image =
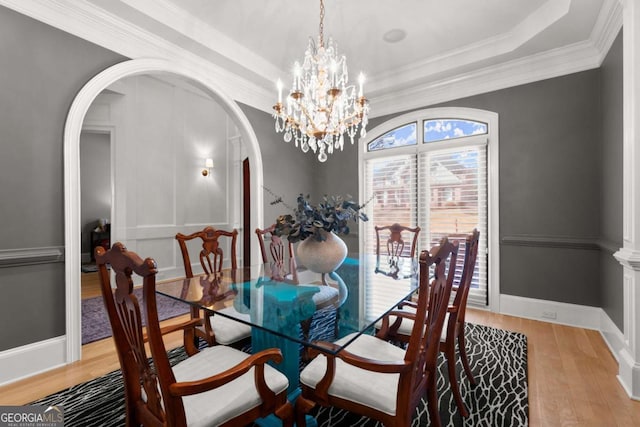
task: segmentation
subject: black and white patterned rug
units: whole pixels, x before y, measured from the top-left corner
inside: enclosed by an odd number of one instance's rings
[[[461,393],[470,413],[470,417],[463,419],[458,413],[449,387],[444,356],[440,355],[440,374],[438,382],[439,407],[443,426],[484,426],[488,427],[505,426],[516,426],[528,426],[527,356],[527,340],[525,335],[479,325],[467,324],[467,347],[471,367],[478,384],[472,387],[463,372],[460,383]],[[65,427],[101,426],[124,426],[123,381],[119,370],[44,398],[32,403],[44,405],[64,405]],[[316,407],[312,413],[317,418],[319,427],[342,426],[379,426],[375,421],[343,410]],[[430,425],[425,400],[418,406],[412,425],[413,427]],[[313,320],[312,332],[322,331],[328,315]],[[172,364],[186,358],[183,349],[170,350]],[[459,374],[462,368],[458,361]]]

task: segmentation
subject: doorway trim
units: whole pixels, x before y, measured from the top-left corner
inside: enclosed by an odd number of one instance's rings
[[[79,152],[80,136],[87,111],[97,96],[106,88],[121,78],[148,73],[174,75],[187,80],[209,95],[222,106],[227,113],[236,120],[241,135],[247,146],[247,154],[252,167],[251,180],[251,188],[261,188],[263,183],[263,171],[261,154],[257,138],[248,120],[236,102],[221,91],[217,85],[215,76],[180,64],[161,59],[148,58],[128,60],[110,67],[92,78],[77,94],[68,113],[64,131],[64,169],[65,251],[66,356],[66,363],[71,363],[81,359],[81,304],[80,281],[81,258],[80,221],[80,159]],[[258,191],[252,198],[251,220],[252,228],[263,228],[263,193]],[[255,262],[261,257],[256,248],[251,250],[251,262]]]

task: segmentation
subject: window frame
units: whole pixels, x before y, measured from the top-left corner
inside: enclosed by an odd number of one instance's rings
[[[478,144],[481,140],[487,147],[487,227],[486,246],[488,275],[487,280],[488,304],[486,308],[494,312],[500,312],[500,286],[499,282],[500,262],[499,239],[499,117],[497,113],[485,110],[459,107],[441,107],[424,109],[397,116],[383,123],[368,131],[366,137],[360,140],[358,154],[358,172],[360,201],[364,202],[368,197],[365,193],[365,162],[370,159],[404,154],[419,153],[426,150],[438,150],[458,146]],[[488,127],[488,134],[475,135],[434,142],[424,143],[424,121],[436,119],[468,120],[486,123]],[[417,139],[418,144],[414,146],[406,146],[373,151],[367,151],[368,144],[372,141],[394,129],[407,125],[412,122],[416,122]],[[359,241],[360,247],[364,247],[365,231],[365,224],[359,223]],[[362,306],[366,301],[360,301]]]

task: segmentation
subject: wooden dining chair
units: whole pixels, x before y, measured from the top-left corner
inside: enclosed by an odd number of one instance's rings
[[[436,253],[422,252],[419,261],[419,291],[413,331],[406,350],[370,335],[361,335],[336,354],[314,351],[319,354],[302,370],[300,378],[302,391],[296,402],[296,422],[298,426],[305,426],[305,415],[317,404],[337,407],[358,413],[382,422],[386,426],[409,426],[417,405],[426,393],[431,425],[440,426],[436,382],[440,338],[452,286],[446,281],[445,264],[454,246],[444,238]],[[318,343],[318,345],[336,351],[340,344],[348,342],[355,337],[351,334],[334,343]],[[435,266],[435,276],[429,287],[429,265]],[[401,311],[396,316],[405,316]]]
[[[407,344],[411,338],[413,326],[413,322],[410,318],[404,317],[397,317],[392,312],[377,322],[375,326],[376,336],[391,342],[398,343]],[[451,244],[451,252],[445,266],[447,283],[453,287],[454,282],[457,269],[457,261],[459,246],[459,242],[454,240],[449,241],[447,237],[447,241]],[[416,301],[407,300],[400,303],[397,308],[408,313],[415,313],[417,305]],[[430,251],[438,251],[438,246],[434,246]]]
[[[187,242],[194,240],[200,241],[202,248],[198,255],[200,264],[205,274],[210,275],[218,275],[223,274],[224,254],[220,238],[230,238],[230,266],[232,272],[237,269],[237,262],[236,251],[238,230],[227,231],[207,226],[203,230],[187,235],[178,232],[175,237],[178,242],[182,256],[186,278],[194,278]],[[200,324],[196,331],[196,337],[204,340],[210,345],[220,344],[227,345],[241,345],[251,337],[251,326],[224,316],[215,316],[212,312],[206,311],[202,312],[196,307],[191,307],[191,318],[200,320]],[[240,313],[231,307],[220,310],[235,318],[248,320],[248,314]]]
[[[156,302],[156,262],[150,258],[143,260],[118,242],[109,250],[99,247],[96,252],[102,294],[112,330],[124,382],[126,426],[168,426],[207,425],[243,426],[258,418],[273,414],[282,419],[284,425],[291,426],[293,421],[293,409],[287,398],[288,378],[267,363],[280,363],[282,356],[279,349],[268,349],[252,355],[227,346],[212,346],[200,351],[194,345],[196,318],[165,328],[160,327]],[[185,350],[189,357],[171,367],[162,335],[183,330]],[[146,324],[146,335],[142,324],[142,312],[139,301],[133,292],[133,274],[143,277],[143,300]],[[112,289],[108,264],[113,270],[116,288]],[[144,341],[148,341],[153,363],[148,357]]]
[[[465,316],[468,296],[476,264],[479,236],[479,231],[475,228],[472,233],[466,236],[462,271],[458,284],[453,286],[454,296],[453,301],[448,308],[441,340],[440,350],[446,354],[449,381],[456,405],[462,416],[466,418],[469,414],[461,396],[456,371],[456,344],[465,373],[471,384],[475,385],[476,381],[470,368],[466,351],[465,330]],[[384,339],[388,339],[406,342],[413,327],[413,321],[411,317],[397,318],[392,315],[382,321],[384,325],[378,332],[377,337]],[[452,282],[455,274],[456,262],[451,262],[449,270],[448,279]],[[404,311],[413,311],[410,307]]]
[[[289,241],[285,244],[283,238],[274,234],[276,224],[274,224],[264,229],[256,228],[255,232],[257,236],[261,253],[263,263],[270,263],[270,267],[272,278],[279,280],[288,279],[298,284],[297,265],[294,255],[293,246]],[[269,240],[268,252],[265,242],[265,238]]]
[[[283,280],[287,279],[301,286],[314,286],[319,288],[319,291],[312,296],[317,310],[333,306],[337,308],[339,300],[339,290],[325,283],[311,284],[300,284],[298,278],[297,265],[294,254],[293,245],[287,238],[286,244],[283,238],[274,234],[275,224],[269,227],[255,230],[261,251],[263,263],[270,263],[271,277],[277,280]],[[301,327],[305,338],[309,337],[311,322],[311,318],[301,321]],[[266,244],[265,238],[269,239],[268,252]]]
[[[401,260],[406,259],[411,260],[415,258],[418,238],[421,228],[418,226],[413,228],[395,223],[391,225],[379,226],[374,227],[376,235],[376,273],[382,273],[397,278],[406,276],[400,271],[402,269]],[[386,265],[381,265],[381,256],[386,260]]]
[[[175,237],[179,244],[184,262],[185,273],[187,277],[193,277],[192,267],[187,246],[187,242],[194,239],[200,239],[202,244],[202,249],[199,254],[199,261],[205,273],[210,274],[221,272],[223,268],[224,254],[220,239],[222,237],[227,237],[231,239],[230,246],[230,266],[232,270],[237,268],[237,238],[238,232],[235,228],[231,231],[222,230],[207,226],[203,230],[187,235],[178,232]]]

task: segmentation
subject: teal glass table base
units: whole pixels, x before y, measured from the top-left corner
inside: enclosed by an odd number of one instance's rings
[[[288,397],[293,406],[300,393],[299,382],[301,343],[283,337],[301,337],[301,331],[300,322],[313,316],[316,309],[312,296],[320,290],[316,287],[301,287],[278,283],[264,285],[265,303],[262,307],[263,324],[268,325],[270,330],[276,330],[283,335],[281,336],[257,327],[252,328],[252,349],[253,353],[270,348],[279,348],[283,356],[283,362],[271,365],[286,375],[289,381]],[[256,421],[259,426],[266,427],[278,427],[282,426],[281,420],[273,415]],[[307,426],[316,427],[317,423],[313,417],[307,416]],[[292,299],[296,299],[296,304],[292,305]],[[293,311],[291,307],[297,307]]]

